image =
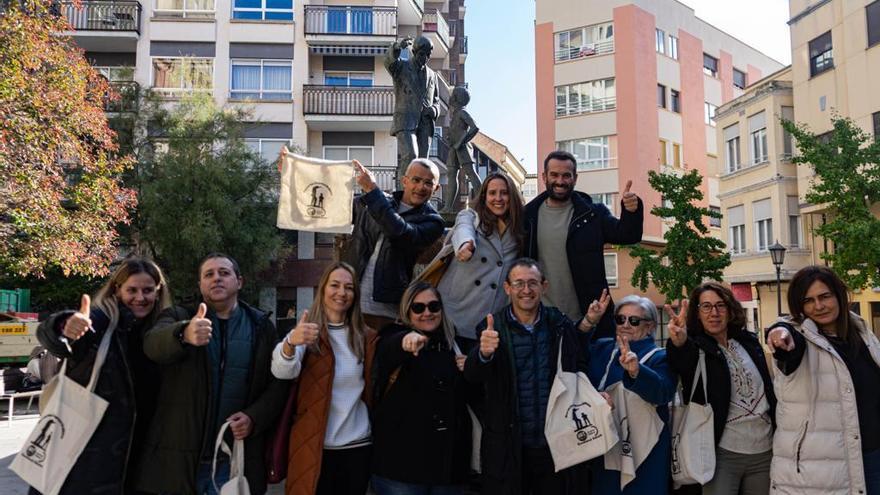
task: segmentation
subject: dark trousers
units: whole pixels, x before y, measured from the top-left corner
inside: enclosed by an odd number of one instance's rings
[[[867,495],[880,495],[880,449],[863,453],[864,472],[866,484],[866,489]]]
[[[433,127],[428,116],[422,115],[418,129],[412,130],[400,130],[396,135],[398,146],[398,175],[397,180],[400,185],[406,169],[413,159],[418,158],[427,158],[433,135]]]
[[[521,456],[522,464],[518,479],[499,479],[488,476],[483,476],[483,486],[482,493],[487,494],[499,494],[514,493],[513,485],[519,482],[521,495],[560,495],[568,493],[575,493],[566,490],[566,483],[563,476],[566,471],[556,473],[552,457],[548,447],[543,448],[523,448]],[[589,484],[584,484],[578,493],[585,493],[589,488]]]
[[[372,447],[368,446],[337,450],[324,450],[322,460],[321,471],[316,490],[316,495],[365,495],[370,477]]]

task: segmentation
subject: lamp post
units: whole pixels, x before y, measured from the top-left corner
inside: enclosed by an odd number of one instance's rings
[[[776,271],[777,304],[778,314],[780,316],[782,315],[781,306],[781,267],[784,261],[786,249],[783,245],[779,244],[777,239],[776,243],[768,247],[771,255],[771,259]]]

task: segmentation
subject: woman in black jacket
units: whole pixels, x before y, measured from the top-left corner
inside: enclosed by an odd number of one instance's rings
[[[170,305],[171,299],[163,274],[155,262],[140,258],[130,258],[123,261],[96,295],[93,304],[88,295],[83,295],[79,311],[64,311],[52,315],[38,326],[37,336],[41,344],[57,357],[67,360],[67,376],[85,386],[89,381],[100,342],[107,331],[113,329],[108,353],[95,387],[95,393],[110,403],[96,430],[71,470],[60,492],[71,495],[132,493],[126,485],[127,468],[135,462],[134,456],[143,441],[144,434],[155,409],[155,400],[159,385],[156,367],[143,353],[143,335],[152,325],[161,311]]]
[[[694,401],[701,404],[709,404],[713,409],[716,452],[716,469],[712,481],[703,487],[703,494],[767,495],[770,485],[769,474],[776,402],[771,378],[763,350],[755,334],[745,329],[745,311],[729,289],[715,282],[707,282],[694,289],[689,300],[684,302],[679,313],[675,315],[667,305],[671,319],[669,326],[670,337],[667,343],[667,358],[671,367],[681,378],[683,390],[690,392],[698,364],[700,351],[705,355],[708,398],[704,397],[702,383],[697,384]]]
[[[469,471],[471,452],[471,422],[466,408],[465,385],[462,372],[465,356],[459,354],[454,343],[454,329],[444,313],[440,294],[428,282],[416,282],[407,289],[401,300],[400,319],[404,324],[389,324],[381,330],[375,358],[376,374],[373,425],[373,487],[378,495],[408,493],[417,488],[429,493],[452,495],[462,493]]]

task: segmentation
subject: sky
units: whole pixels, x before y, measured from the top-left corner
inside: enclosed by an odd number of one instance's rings
[[[537,170],[536,148],[534,45],[535,0],[467,0],[466,31],[469,41],[469,52],[466,64],[466,77],[472,98],[468,109],[483,132],[507,146],[513,155],[520,159],[526,170],[533,173]],[[680,0],[694,10],[697,16],[758,49],[784,64],[790,64],[790,41],[788,27],[788,0],[739,0],[732,2],[721,0]]]

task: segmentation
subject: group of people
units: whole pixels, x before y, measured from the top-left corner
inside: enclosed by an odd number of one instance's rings
[[[333,263],[323,272],[310,307],[286,335],[277,335],[269,315],[238,300],[242,279],[234,258],[212,253],[198,266],[202,303],[196,308],[173,307],[161,269],[147,259],[126,259],[93,300],[84,295],[79,311],[60,312],[41,324],[38,335],[43,346],[68,361],[68,377],[88,382],[99,340],[110,327],[116,331],[94,392],[111,402],[106,415],[66,480],[62,493],[214,494],[213,443],[220,426],[228,421],[233,437],[245,441],[245,475],[253,495],[267,491],[266,445],[289,398],[294,400],[286,482],[287,495],[364,495],[370,487],[377,495],[462,494],[477,476],[485,494],[669,494],[672,443],[670,407],[680,382],[689,399],[713,409],[716,469],[708,485],[682,488],[709,494],[880,494],[880,396],[870,393],[871,383],[880,383],[880,342],[849,309],[846,286],[826,267],[807,267],[793,276],[787,296],[791,315],[767,331],[767,355],[757,335],[747,330],[745,311],[728,288],[712,281],[703,284],[675,309],[667,306],[669,338],[664,349],[657,346],[654,333],[662,321],[655,303],[637,293],[612,302],[604,273],[604,244],[632,244],[642,240],[643,204],[627,183],[622,193],[620,218],[576,189],[576,158],[559,150],[546,157],[542,174],[547,190],[525,206],[511,179],[500,172],[487,175],[469,208],[459,213],[436,258],[419,275],[412,274],[418,258],[444,234],[444,221],[428,202],[439,183],[439,171],[430,160],[413,159],[402,179],[403,190],[389,195],[379,189],[369,171],[355,162],[363,195],[356,199],[353,259]],[[622,485],[620,471],[606,467],[602,457],[557,471],[545,433],[545,420],[556,368],[584,373],[612,406],[621,388],[660,420],[655,437],[632,478]],[[230,476],[227,458],[218,464],[218,483]]]

